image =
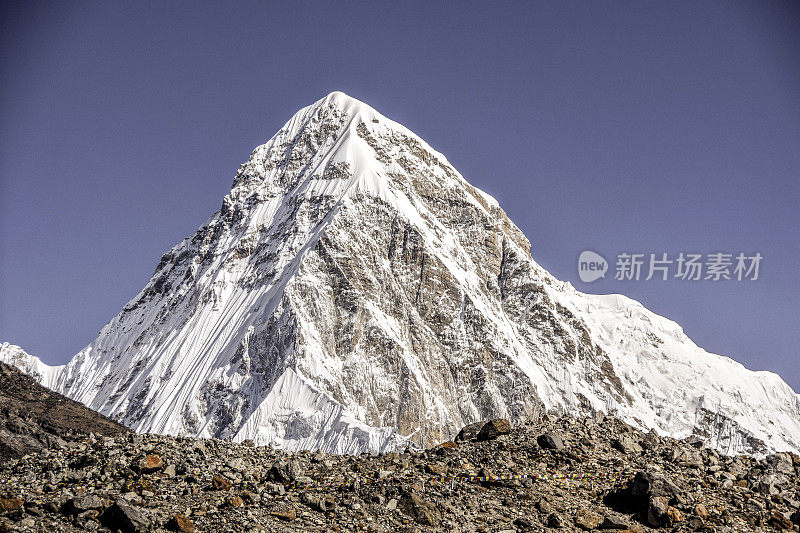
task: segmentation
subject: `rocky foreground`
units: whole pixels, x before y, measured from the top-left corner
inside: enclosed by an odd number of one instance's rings
[[[798,530],[800,498],[797,455],[777,453],[759,461],[748,457],[725,457],[695,441],[677,441],[634,429],[613,418],[600,416],[595,419],[543,418],[513,429],[503,420],[467,426],[456,439],[421,453],[394,453],[356,457],[304,452],[292,455],[269,448],[217,440],[203,440],[128,433],[114,437],[89,435],[5,462],[0,469],[0,530],[7,531],[260,531],[543,531],[547,530],[688,531],[753,531]]]

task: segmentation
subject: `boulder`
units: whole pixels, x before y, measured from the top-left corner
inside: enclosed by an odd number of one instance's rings
[[[16,498],[0,498],[0,516],[15,515],[21,513],[23,508],[23,500]]]
[[[290,506],[282,506],[272,510],[269,514],[279,519],[286,521],[290,521],[295,520],[297,516],[297,512],[295,508]]]
[[[228,507],[235,508],[241,507],[244,505],[244,501],[238,494],[233,496],[229,496],[225,501],[225,505]]]
[[[650,526],[657,528],[666,525],[669,519],[668,512],[669,507],[666,498],[658,496],[650,499],[647,511],[647,521]]]
[[[764,463],[768,471],[773,473],[793,475],[795,472],[792,457],[787,453],[776,453],[768,456],[764,459]]]
[[[605,530],[625,530],[629,529],[628,521],[620,517],[612,516],[606,516],[603,521],[598,528]]]
[[[142,533],[151,530],[150,522],[142,510],[123,499],[119,499],[107,509],[103,516],[103,523],[112,530],[119,530],[125,533]]]
[[[561,528],[564,526],[564,522],[563,517],[559,514],[554,512],[547,516],[547,526],[551,528]]]
[[[769,496],[778,494],[781,492],[781,488],[785,486],[789,483],[789,479],[785,475],[777,473],[769,473],[760,477],[755,485],[756,490],[761,493]]]
[[[668,499],[674,496],[680,492],[676,486],[664,476],[657,473],[639,471],[635,476],[630,485],[630,492],[633,497],[639,497],[650,498],[660,496],[664,497]]]
[[[442,476],[446,474],[447,470],[447,467],[443,465],[432,463],[428,463],[425,468],[427,473],[438,476]]]
[[[597,513],[585,509],[581,509],[576,514],[574,521],[575,525],[580,528],[586,530],[592,530],[597,528],[603,521],[603,516]]]
[[[282,483],[290,483],[294,481],[303,474],[302,468],[299,462],[293,459],[283,461],[279,461],[274,463],[267,474],[267,481],[276,481]]]
[[[221,476],[217,475],[212,478],[211,487],[215,490],[227,490],[231,488],[232,484],[226,479]]]
[[[145,474],[157,472],[162,470],[164,466],[163,460],[159,456],[154,454],[150,454],[141,460],[139,464],[140,471]]]
[[[433,527],[437,527],[440,521],[439,512],[433,504],[423,499],[416,494],[412,493],[408,497],[403,499],[401,503],[401,508],[406,514],[410,516],[416,521],[421,524]]]
[[[555,434],[547,433],[537,437],[537,443],[540,447],[544,449],[559,450],[563,450],[565,447],[561,438],[561,437]]]
[[[101,510],[107,508],[110,502],[96,495],[88,495],[80,496],[67,500],[62,509],[63,514],[71,514],[75,515],[83,513],[90,510]]]
[[[189,518],[182,514],[177,514],[172,517],[168,523],[169,529],[183,533],[195,533],[196,529],[193,523]]]
[[[460,431],[456,436],[455,441],[470,441],[475,439],[482,428],[485,422],[476,422],[463,427]]]
[[[494,439],[502,435],[509,434],[512,430],[511,426],[508,420],[504,419],[496,419],[486,422],[480,430],[476,437],[476,441],[485,441]]]
[[[642,446],[634,440],[629,436],[624,434],[619,437],[613,440],[612,444],[615,448],[623,453],[628,454],[641,454],[643,450]]]
[[[794,526],[793,522],[789,519],[782,513],[776,510],[773,510],[768,518],[767,523],[774,528],[780,530],[793,530]]]

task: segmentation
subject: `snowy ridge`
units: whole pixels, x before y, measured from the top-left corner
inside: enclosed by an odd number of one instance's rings
[[[772,450],[800,450],[800,399],[776,374],[750,371],[727,358],[705,352],[684,335],[679,326],[621,295],[589,296],[552,277],[530,257],[530,243],[491,197],[473,187],[437,152],[410,131],[349,96],[335,92],[299,112],[240,167],[221,208],[196,231],[163,256],[150,282],[100,333],[99,337],[62,367],[49,367],[10,344],[0,345],[0,358],[35,376],[42,383],[128,425],[136,431],[251,440],[292,450],[307,448],[346,453],[389,450],[411,445],[429,446],[452,437],[464,424],[499,415],[517,422],[548,409],[581,415],[597,411],[613,412],[631,424],[676,436],[699,435],[720,451],[762,454]]]
[[[9,343],[0,343],[0,360],[17,368],[32,377],[38,382],[44,386],[52,388],[54,378],[62,367],[60,366],[50,366],[43,363],[36,357],[28,354],[20,347]]]

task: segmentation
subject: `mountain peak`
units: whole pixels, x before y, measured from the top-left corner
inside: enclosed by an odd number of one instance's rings
[[[316,195],[320,193],[341,198],[349,194],[363,193],[378,197],[387,202],[404,201],[402,191],[425,184],[430,185],[427,195],[446,188],[464,188],[469,190],[469,196],[484,209],[499,209],[496,200],[466,182],[444,156],[402,125],[387,118],[368,105],[339,91],[335,91],[313,104],[299,110],[270,140],[253,151],[248,161],[241,166],[234,181],[229,201],[242,200],[253,195],[270,198],[280,195]],[[299,179],[286,180],[287,173]]]
[[[336,91],[295,114],[268,142],[256,148],[239,170],[221,208],[196,233],[164,254],[147,286],[100,332],[100,336],[63,367],[50,368],[6,345],[0,346],[0,359],[25,365],[56,390],[120,421],[137,431],[254,441],[292,450],[313,449],[346,453],[395,449],[411,445],[429,446],[451,438],[458,429],[479,419],[506,418],[515,424],[549,411],[586,416],[604,410],[638,427],[680,437],[694,434],[727,453],[800,449],[800,400],[787,384],[697,347],[674,323],[625,298],[585,295],[553,277],[532,259],[528,240],[493,199],[468,183],[443,156],[410,131],[355,99]]]
[[[333,91],[309,107],[318,108],[326,106],[334,107],[346,112],[352,116],[361,112],[376,114],[377,112],[370,106],[364,102],[353,97],[341,91]]]
[[[241,166],[232,187],[232,192],[237,199],[248,195],[260,188],[267,188],[270,194],[287,193],[299,184],[279,179],[288,170],[295,170],[300,160],[305,164],[313,163],[317,167],[309,174],[324,173],[329,163],[348,163],[340,166],[353,166],[360,162],[365,167],[372,155],[369,146],[359,142],[359,126],[368,123],[372,125],[379,121],[380,114],[366,104],[339,91],[334,91],[316,102],[299,110],[269,141],[254,149],[248,161]]]

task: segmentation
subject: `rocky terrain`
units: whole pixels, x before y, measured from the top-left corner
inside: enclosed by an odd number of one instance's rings
[[[306,451],[291,454],[251,443],[127,433],[111,436],[89,435],[4,462],[0,468],[0,531],[195,531],[218,532],[251,531],[483,531],[487,532],[546,531],[797,531],[800,518],[799,457],[789,453],[772,454],[763,459],[723,456],[697,439],[681,441],[641,432],[612,417],[600,415],[587,419],[543,416],[513,428],[503,419],[465,426],[456,439],[421,452],[395,452],[357,457]]]
[[[82,435],[93,433],[100,436],[116,436],[127,432],[126,428],[76,402],[37,384],[31,377],[22,373],[13,367],[0,363],[0,459],[4,460],[48,448],[60,448]]]

